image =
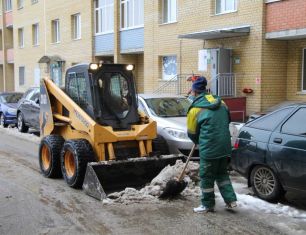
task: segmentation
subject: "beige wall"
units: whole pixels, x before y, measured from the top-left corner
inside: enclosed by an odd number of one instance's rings
[[[301,92],[302,76],[302,49],[306,47],[306,41],[305,39],[303,40],[296,40],[288,41],[288,53],[287,74],[287,99],[290,100],[297,101],[295,100],[302,101],[306,101],[306,92]]]
[[[262,59],[262,74],[261,86],[262,88],[261,101],[262,111],[276,104],[286,100],[287,72],[288,50],[288,45],[287,41],[263,40]]]
[[[58,55],[66,62],[63,69],[63,77],[64,79],[65,70],[74,63],[85,62],[90,62],[93,60],[92,55],[92,26],[93,22],[92,15],[93,4],[92,1],[72,0],[61,1],[59,0],[53,0],[51,1],[38,1],[38,3],[32,5],[30,1],[24,1],[25,4],[24,8],[19,10],[14,10],[14,34],[15,56],[15,72],[16,76],[15,83],[16,90],[24,90],[31,86],[36,85],[34,79],[34,70],[44,67],[38,64],[39,59],[44,55],[51,56]],[[81,16],[81,39],[77,40],[72,39],[72,34],[71,15],[75,14],[80,12]],[[60,43],[52,43],[51,21],[59,18],[60,24]],[[32,24],[34,24],[39,22],[39,46],[32,46]],[[24,28],[25,45],[24,48],[18,48],[18,28],[22,27]],[[19,66],[25,66],[25,86],[19,86]],[[45,76],[44,71],[41,71],[40,75]],[[15,0],[13,4],[18,4]],[[12,6],[16,9],[17,9],[17,6]]]
[[[238,10],[237,12],[221,15],[214,15],[214,1],[190,0],[178,0],[178,10],[177,23],[167,24],[160,24],[160,17],[161,1],[147,1],[145,5],[145,27],[144,82],[144,91],[151,91],[156,89],[162,84],[161,80],[161,66],[160,57],[167,55],[176,55],[178,65],[177,72],[183,74],[200,73],[198,70],[198,50],[205,48],[212,48],[221,47],[233,49],[233,54],[240,57],[240,64],[233,65],[233,72],[238,74],[239,78],[239,82],[238,91],[247,86],[255,90],[252,95],[248,95],[247,101],[248,113],[261,110],[261,86],[256,84],[256,78],[261,77],[262,69],[261,57],[263,32],[262,34],[263,9],[264,5],[262,1],[239,1]],[[207,41],[198,40],[178,39],[178,35],[214,29],[245,25],[251,25],[251,31],[249,36],[215,40],[205,40]]]

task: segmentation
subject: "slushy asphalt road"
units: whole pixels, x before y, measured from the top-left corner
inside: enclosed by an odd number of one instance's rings
[[[194,214],[192,208],[199,205],[199,198],[195,197],[182,198],[172,201],[162,201],[158,203],[116,204],[104,205],[100,202],[86,195],[82,191],[69,188],[62,179],[55,180],[45,178],[40,174],[37,155],[38,151],[38,137],[36,141],[8,134],[0,127],[0,234],[147,234],[246,234],[295,234],[306,228],[300,223],[296,223],[274,215],[264,214],[259,211],[253,212],[239,208],[233,213],[224,209],[224,205],[219,202],[216,208],[217,213],[201,214]],[[292,223],[289,227],[284,230],[283,223]]]

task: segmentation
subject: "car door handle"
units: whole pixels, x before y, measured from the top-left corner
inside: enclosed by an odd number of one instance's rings
[[[282,138],[274,138],[273,142],[276,143],[281,144],[282,142]]]

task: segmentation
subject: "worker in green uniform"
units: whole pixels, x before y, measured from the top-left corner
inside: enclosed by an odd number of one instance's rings
[[[237,206],[236,202],[237,199],[234,191],[227,171],[228,159],[231,154],[231,139],[229,129],[230,115],[227,107],[220,97],[206,93],[207,81],[205,77],[200,77],[192,84],[192,91],[195,98],[188,111],[187,118],[188,136],[193,142],[199,146],[200,158],[200,167],[201,189],[202,193],[201,204],[198,208],[194,208],[194,212],[200,213],[214,211],[215,202],[214,185],[215,181],[216,181],[221,194],[226,204],[226,207],[231,209]]]

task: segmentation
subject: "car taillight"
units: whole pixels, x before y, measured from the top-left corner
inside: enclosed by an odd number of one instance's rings
[[[234,149],[238,149],[239,147],[239,139],[237,138],[234,145]]]

